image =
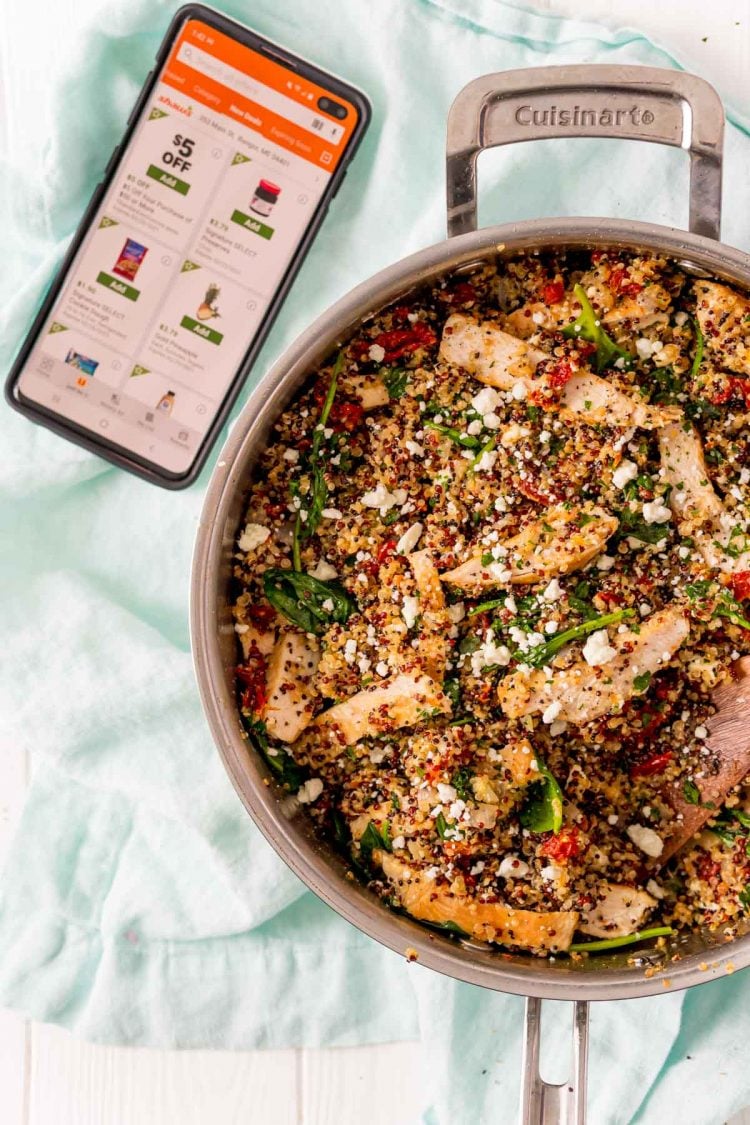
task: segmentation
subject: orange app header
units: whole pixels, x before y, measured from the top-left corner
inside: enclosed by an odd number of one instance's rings
[[[346,117],[339,119],[320,110],[317,103],[320,97],[331,97],[330,91],[199,21],[190,19],[179,34],[160,79],[190,98],[258,133],[271,142],[332,172],[341,158],[357,122],[358,114],[354,105],[336,94],[332,100],[346,108]]]

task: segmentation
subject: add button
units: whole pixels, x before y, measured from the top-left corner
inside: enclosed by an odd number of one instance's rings
[[[275,229],[266,225],[238,210],[234,210],[231,217],[231,221],[258,235],[267,240],[271,239]]]
[[[188,316],[184,316],[180,322],[180,326],[208,341],[216,345],[220,344],[223,339],[223,334]]]
[[[187,195],[190,189],[190,185],[186,182],[179,179],[171,173],[166,170],[152,164],[148,168],[146,172],[147,176],[168,187],[182,195]]]
[[[119,294],[132,301],[136,301],[140,294],[139,290],[129,285],[125,282],[104,272],[100,272],[96,279],[99,284]]]

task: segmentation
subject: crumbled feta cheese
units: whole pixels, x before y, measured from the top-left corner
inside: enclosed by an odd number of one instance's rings
[[[350,638],[345,642],[344,649],[344,657],[347,663],[352,664],[357,651],[357,643],[355,639]]]
[[[684,326],[688,319],[688,313],[684,311],[678,311],[675,315],[674,319],[677,326],[681,327]]]
[[[474,675],[479,677],[485,667],[494,666],[507,667],[511,659],[511,654],[506,645],[497,645],[492,630],[487,630],[484,642],[471,656],[471,667]]]
[[[646,883],[646,889],[652,896],[658,900],[661,900],[666,896],[663,890],[653,878]]]
[[[336,520],[342,518],[342,513],[340,510],[333,508],[324,508],[321,513],[322,517],[326,519]]]
[[[616,562],[615,557],[604,554],[597,559],[596,564],[597,569],[602,572],[606,572],[613,568]]]
[[[540,875],[543,880],[547,882],[552,882],[557,878],[558,871],[555,865],[550,864],[541,869]]]
[[[473,397],[470,402],[471,407],[480,415],[496,411],[501,400],[497,391],[491,387],[485,387]]]
[[[665,523],[671,519],[672,515],[671,509],[664,503],[662,497],[657,497],[654,501],[643,503],[643,517],[647,524],[661,524]]]
[[[287,448],[283,455],[283,459],[291,463],[296,463],[299,459],[299,452],[295,449]]]
[[[583,649],[583,656],[587,663],[593,667],[607,664],[616,656],[617,652],[609,643],[607,631],[603,629],[590,634]]]
[[[337,578],[337,571],[327,560],[321,557],[318,561],[313,569],[307,572],[310,576],[320,581],[328,581]]]
[[[497,451],[493,450],[485,450],[474,467],[474,472],[488,472],[492,470],[498,457]]]
[[[322,792],[324,787],[323,782],[320,778],[311,778],[304,782],[297,793],[297,799],[302,804],[312,803],[318,799]]]
[[[481,873],[484,869],[485,865],[485,861],[479,859],[470,869],[469,875],[475,876]]]
[[[638,355],[641,359],[649,359],[654,353],[660,351],[663,345],[661,340],[652,341],[645,337],[641,337],[636,340],[635,344]]]
[[[614,826],[618,824],[619,820],[619,816],[616,814],[611,814],[607,817],[607,821],[609,825]]]
[[[544,626],[544,634],[551,635],[557,632],[559,625],[558,621],[553,619],[546,622]]]
[[[515,854],[509,854],[504,857],[499,866],[498,873],[501,877],[506,878],[512,877],[519,878],[524,878],[529,872],[529,867],[527,863]]]
[[[627,827],[626,831],[628,836],[638,848],[651,857],[656,858],[661,855],[664,845],[663,840],[652,828],[636,824],[632,824]]]
[[[549,732],[551,736],[556,737],[562,734],[566,731],[568,726],[567,722],[560,720],[556,720],[550,725]]]
[[[416,596],[406,595],[403,598],[401,611],[403,619],[409,630],[413,627],[419,615],[419,600]]]
[[[708,730],[705,725],[701,725],[696,727],[694,733],[695,737],[702,740],[708,738]]]
[[[477,436],[483,430],[483,422],[479,419],[475,419],[467,425],[467,434],[471,436]]]
[[[500,563],[492,563],[488,565],[487,569],[494,579],[501,584],[509,582],[513,574],[512,570],[509,569]]]
[[[238,541],[238,546],[241,551],[246,552],[252,551],[267,541],[271,534],[269,528],[256,523],[248,523],[245,527]]]
[[[382,362],[385,357],[385,350],[382,345],[372,344],[369,348],[369,353],[368,351],[369,358],[375,362]]]
[[[404,444],[407,451],[416,457],[423,457],[425,451],[422,445],[412,440],[406,440]]]
[[[562,705],[559,700],[555,700],[550,703],[542,715],[542,722],[550,726],[553,723],[560,713],[562,709]]]
[[[449,804],[455,800],[457,796],[455,788],[448,784],[442,783],[438,783],[437,788],[441,803]]]
[[[385,515],[392,507],[404,504],[409,494],[402,488],[396,489],[392,493],[380,482],[376,488],[364,494],[360,500],[365,507],[379,509],[381,515]]]
[[[376,673],[380,676],[384,678],[388,676],[390,671],[389,665],[385,661],[381,661],[376,664],[375,669]]]
[[[369,754],[369,759],[372,764],[377,765],[381,764],[385,759],[387,755],[387,751],[385,747],[374,747]]]
[[[331,613],[334,609],[334,603],[332,598],[328,596],[322,603],[322,608],[327,612]]]
[[[632,461],[628,459],[624,459],[612,474],[612,481],[616,488],[622,489],[638,475],[638,466]]]
[[[422,534],[424,525],[420,522],[414,522],[400,538],[396,546],[396,552],[399,554],[408,554],[413,550]]]
[[[545,324],[547,317],[545,312],[538,310],[533,313],[531,318],[533,323],[540,326]]]
[[[517,380],[512,387],[512,397],[517,401],[523,401],[527,396],[527,385],[521,380]]]
[[[234,627],[235,634],[241,635],[247,633],[249,630],[249,625],[241,623],[236,623]]]
[[[488,430],[494,431],[500,428],[501,424],[501,418],[494,412],[489,412],[484,414],[482,419],[484,427]]]
[[[392,846],[393,850],[399,850],[404,849],[406,841],[404,835],[400,835],[392,839]]]
[[[548,584],[542,594],[542,598],[546,601],[551,602],[558,601],[563,595],[563,590],[557,578],[553,578]]]

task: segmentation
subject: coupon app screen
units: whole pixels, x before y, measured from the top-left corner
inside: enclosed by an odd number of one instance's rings
[[[188,20],[177,39],[54,306],[25,365],[18,384],[24,396],[177,475],[188,469],[276,292],[357,123],[357,108],[337,95],[338,117],[320,110],[318,102],[328,91],[197,20]]]

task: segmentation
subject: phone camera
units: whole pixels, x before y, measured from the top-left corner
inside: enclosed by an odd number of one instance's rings
[[[339,119],[344,119],[347,115],[347,108],[343,105],[338,103],[327,97],[322,97],[317,100],[317,105],[320,110]]]

